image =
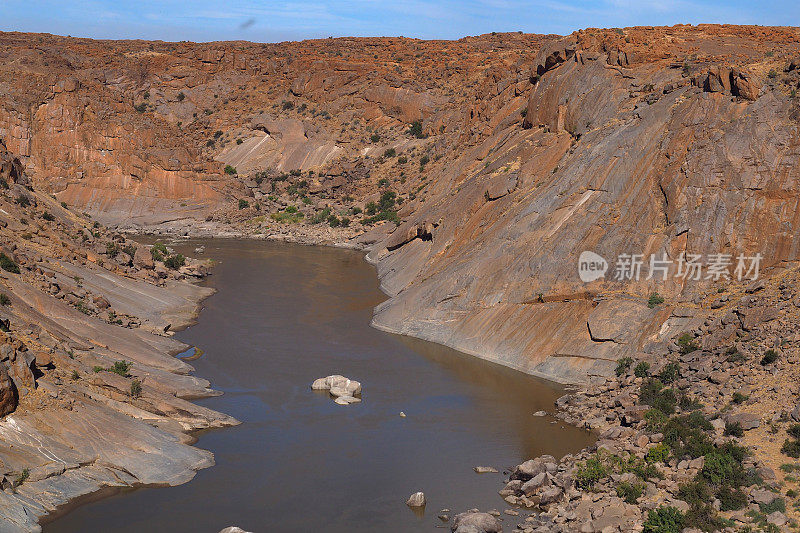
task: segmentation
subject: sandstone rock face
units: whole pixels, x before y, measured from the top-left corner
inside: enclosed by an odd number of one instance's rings
[[[531,68],[536,75],[529,93],[523,129],[498,127],[477,149],[466,151],[436,170],[430,198],[368,255],[377,264],[382,288],[393,298],[377,307],[373,323],[378,328],[428,339],[529,372],[561,381],[581,381],[612,372],[615,359],[649,349],[686,326],[687,320],[668,315],[670,306],[690,299],[713,280],[696,281],[673,277],[618,281],[614,278],[616,257],[627,252],[676,260],[682,253],[763,255],[765,268],[798,259],[798,233],[774,229],[794,226],[792,200],[798,193],[798,176],[784,161],[800,157],[794,138],[794,102],[775,90],[764,90],[746,65],[729,66],[729,58],[713,50],[715,37],[759,54],[756,32],[705,27],[694,34],[699,48],[710,53],[704,65],[675,65],[680,52],[655,32],[626,30],[625,37],[604,31],[582,31],[542,47]],[[585,250],[596,252],[611,264],[605,278],[586,285],[577,276],[578,256]],[[515,187],[504,194],[492,192],[499,176],[519,172]],[[408,238],[426,221],[438,221],[430,242]],[[645,304],[653,291],[666,298],[666,304],[649,309]],[[700,69],[709,83],[693,85],[689,78]],[[656,44],[649,50],[635,47],[639,38]],[[679,29],[666,29],[668,36],[682,33]]]
[[[193,317],[201,299],[213,291],[187,283],[184,276],[174,271],[161,277],[130,263],[131,242],[65,207],[48,195],[30,186],[21,163],[0,144],[0,179],[7,187],[0,188],[0,240],[5,257],[0,276],[0,290],[6,298],[0,308],[0,479],[0,531],[39,531],[38,519],[73,500],[108,487],[167,486],[188,482],[197,470],[214,465],[212,453],[190,446],[190,431],[234,425],[239,422],[221,413],[190,403],[187,399],[217,395],[207,380],[190,375],[191,365],[172,356],[189,348],[164,334],[165,324],[186,325]],[[122,363],[128,370],[117,374],[108,370]]]

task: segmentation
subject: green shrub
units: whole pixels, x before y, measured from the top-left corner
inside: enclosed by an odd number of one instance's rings
[[[661,304],[666,300],[656,292],[653,292],[650,296],[648,300],[648,307],[652,309]]]
[[[633,363],[633,359],[630,357],[624,357],[617,360],[617,365],[614,373],[618,376],[621,376],[627,373]]]
[[[22,485],[29,477],[30,475],[30,469],[28,468],[23,468],[22,472],[19,475],[16,479],[14,483],[14,487]]]
[[[77,370],[73,370],[71,376],[72,380],[74,380],[75,381],[80,379],[80,376]]]
[[[106,254],[110,257],[115,257],[117,256],[120,250],[118,245],[114,242],[109,242],[107,243],[106,244]]]
[[[684,333],[677,339],[677,343],[679,347],[681,353],[685,354],[690,353],[699,349],[699,346],[692,336],[688,333]]]
[[[309,221],[313,224],[319,224],[323,222],[328,220],[328,218],[331,214],[331,207],[327,207],[314,214]]]
[[[282,104],[282,109],[286,111],[290,110],[294,108],[294,103],[290,101],[283,101]]]
[[[781,452],[786,455],[793,458],[800,458],[800,440],[792,440],[786,439],[781,448]]]
[[[130,390],[130,394],[132,398],[139,398],[142,393],[142,384],[138,379],[134,379],[131,383]]]
[[[667,415],[674,413],[677,401],[674,391],[671,389],[664,389],[660,380],[653,378],[644,381],[640,387],[640,396],[639,400],[641,404],[649,405],[655,409],[661,411]]]
[[[706,454],[703,468],[698,475],[703,479],[713,486],[721,487],[722,486],[739,487],[745,482],[745,473],[741,463],[747,455],[747,450],[744,448],[731,443],[726,443],[725,445],[707,454]]]
[[[723,511],[727,511],[738,510],[747,505],[747,497],[741,489],[728,487],[727,486],[721,488],[717,493],[717,497],[720,501],[721,505],[720,509]]]
[[[400,156],[397,161],[400,165],[405,164],[408,162],[408,158],[404,156]]]
[[[343,217],[340,219],[340,223],[342,227],[347,227],[350,225],[351,221],[351,219],[347,217]]]
[[[777,498],[768,504],[759,504],[761,512],[767,515],[777,511],[784,513],[786,512],[786,506],[784,498]]]
[[[741,404],[748,400],[749,396],[743,394],[737,391],[733,393],[732,398],[732,402],[735,404]]]
[[[235,175],[238,173],[236,169],[236,168],[230,165],[225,165],[224,170],[225,174],[231,175]]]
[[[19,265],[4,253],[0,252],[0,268],[6,271],[13,273],[19,274],[20,272]]]
[[[106,369],[102,366],[96,365],[92,369],[94,373],[98,373]]]
[[[178,101],[183,101],[185,98],[186,97],[184,93],[183,92],[179,92],[177,96]]]
[[[760,364],[765,366],[773,363],[778,359],[778,354],[774,349],[769,349],[765,351],[763,358],[762,357]]]
[[[800,423],[797,423],[793,424],[787,428],[787,434],[792,437],[796,439],[800,439]]]
[[[576,485],[579,489],[586,490],[590,490],[594,488],[595,484],[608,475],[608,471],[606,467],[598,457],[592,457],[579,465],[576,474]]]
[[[386,158],[390,158],[395,157],[396,153],[396,151],[394,148],[390,148],[385,150],[383,156]]]
[[[648,463],[666,463],[669,458],[670,452],[670,447],[662,442],[653,447],[649,449],[645,457],[645,461]]]
[[[423,132],[422,126],[422,122],[419,120],[415,120],[411,125],[408,131],[408,134],[417,138],[424,138],[426,137]]]
[[[379,142],[381,138],[379,134],[377,133],[375,133],[371,135],[370,140],[374,143],[375,143]]]
[[[423,155],[420,160],[420,164],[421,170],[428,162],[429,164],[430,159],[428,155]]]
[[[238,209],[243,210],[241,209],[245,209],[249,207],[249,201],[248,201],[244,199],[239,199],[238,202]]]
[[[0,306],[5,306],[10,305],[11,301],[8,295],[4,293],[0,293]]]
[[[288,206],[285,210],[274,213],[269,216],[276,221],[282,223],[299,223],[304,217],[304,213],[297,211],[297,208],[293,206]]]
[[[653,431],[660,431],[663,427],[669,420],[667,415],[661,411],[656,409],[650,409],[645,412],[644,417],[646,424],[648,430]]]
[[[146,102],[142,102],[134,106],[134,109],[139,113],[143,113],[147,110],[147,106]]]
[[[741,363],[747,361],[747,357],[740,352],[735,348],[731,348],[726,351],[727,358],[726,356],[726,361],[732,363]]]
[[[151,255],[154,261],[163,261],[165,256],[168,252],[167,247],[163,243],[157,242],[152,246],[151,250]]]
[[[68,208],[68,204],[64,201],[61,201],[60,204],[62,207],[63,208],[67,209]]]
[[[636,504],[638,499],[642,495],[644,487],[643,483],[637,483],[621,482],[616,488],[617,495],[629,504]]]
[[[659,374],[659,378],[662,383],[667,384],[672,383],[677,380],[680,374],[680,366],[678,362],[671,362],[664,367]]]
[[[729,436],[738,437],[742,437],[744,433],[741,423],[737,422],[732,423],[727,421],[725,424],[724,435]]]
[[[332,214],[328,216],[327,221],[330,227],[338,227],[341,223],[339,219],[336,215]]]
[[[695,398],[691,397],[684,393],[681,393],[679,397],[679,401],[678,405],[682,411],[690,411],[702,409],[703,406],[701,402]]]
[[[47,211],[45,211],[42,215],[42,219],[46,220],[51,222],[55,220],[55,219],[54,215],[53,215]]]
[[[649,373],[650,365],[648,362],[642,361],[635,366],[634,370],[634,374],[636,377],[643,378],[647,377]]]
[[[712,497],[710,489],[705,481],[694,481],[679,485],[678,498],[693,507],[702,505],[710,501]]]
[[[185,265],[186,258],[183,255],[178,253],[170,256],[164,259],[164,265],[168,268],[175,270],[180,268]]]
[[[670,506],[662,506],[654,510],[650,510],[643,526],[644,533],[680,533],[683,528],[685,517],[677,508]]]
[[[128,377],[128,372],[131,366],[130,362],[122,360],[115,362],[108,370],[114,373],[124,377]]]

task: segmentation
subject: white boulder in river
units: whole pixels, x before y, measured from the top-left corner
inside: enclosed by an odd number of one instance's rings
[[[331,396],[335,397],[335,403],[343,405],[360,402],[361,386],[360,382],[345,377],[340,375],[332,375],[324,378],[320,378],[314,381],[310,387],[314,390],[328,390]]]
[[[426,505],[426,501],[425,496],[423,492],[416,492],[409,497],[406,503],[410,507],[422,507]]]

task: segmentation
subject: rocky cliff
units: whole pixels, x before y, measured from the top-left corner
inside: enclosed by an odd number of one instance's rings
[[[333,39],[281,44],[104,42],[39,35],[2,34],[4,100],[0,102],[0,133],[29,167],[34,181],[68,203],[120,228],[217,234],[237,234],[366,247],[390,299],[376,310],[376,327],[433,340],[532,373],[570,383],[608,375],[619,357],[653,352],[704,315],[731,280],[676,277],[615,281],[615,260],[621,253],[666,258],[674,263],[692,255],[763,256],[762,272],[771,272],[797,260],[796,217],[799,35],[797,29],[705,25],[582,30],[566,37],[499,33],[449,42],[397,39]],[[576,271],[582,251],[598,253],[610,263],[606,278],[583,284]]]
[[[174,256],[163,256],[110,231],[33,188],[21,162],[0,143],[0,414],[0,531],[38,531],[38,520],[74,499],[108,487],[181,484],[192,478],[196,470],[213,465],[213,454],[190,446],[192,431],[236,424],[230,417],[193,404],[187,400],[217,395],[205,380],[191,375],[192,366],[173,356],[190,348],[168,336],[169,329],[187,325],[209,290],[186,281],[203,275],[204,265]]]

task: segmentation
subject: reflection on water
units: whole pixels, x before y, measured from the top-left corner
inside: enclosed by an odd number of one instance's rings
[[[46,532],[109,531],[216,531],[233,524],[250,531],[433,531],[439,509],[504,508],[497,491],[502,487],[502,474],[474,474],[472,467],[480,465],[504,469],[543,452],[558,456],[580,449],[591,441],[588,433],[531,414],[539,410],[550,410],[561,391],[557,386],[429,342],[384,333],[368,327],[373,307],[385,297],[378,291],[374,271],[357,252],[277,243],[217,240],[204,242],[207,256],[219,262],[208,283],[220,290],[206,302],[198,324],[175,336],[205,352],[191,364],[226,395],[201,401],[204,405],[230,414],[244,422],[240,427],[203,433],[197,445],[214,451],[217,466],[200,472],[191,483],[176,488],[131,491],[82,506],[44,528]],[[363,402],[345,407],[334,404],[327,395],[310,391],[312,380],[335,372],[363,382]],[[426,512],[416,516],[404,503],[408,495],[422,489],[428,500]],[[191,254],[198,242],[184,244],[182,251]]]

